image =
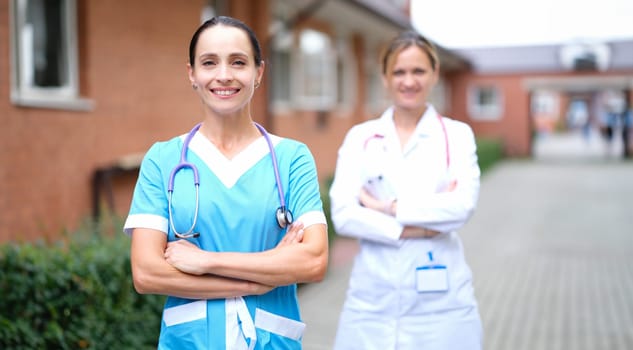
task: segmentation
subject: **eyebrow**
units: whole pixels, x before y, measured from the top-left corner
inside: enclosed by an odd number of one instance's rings
[[[235,53],[231,53],[227,56],[230,58],[249,58],[248,54],[244,52],[233,52]],[[216,53],[210,52],[207,52],[203,53],[198,56],[200,59],[210,57],[219,57],[221,56]]]

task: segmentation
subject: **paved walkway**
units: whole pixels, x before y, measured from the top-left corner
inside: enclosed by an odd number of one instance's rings
[[[633,349],[633,161],[624,162],[612,156],[605,156],[600,144],[587,152],[577,135],[548,136],[547,142],[537,145],[535,160],[510,160],[497,165],[483,177],[478,208],[474,216],[460,232],[465,246],[467,259],[473,271],[475,290],[483,320],[485,350],[572,350]],[[332,249],[329,274],[322,283],[303,286],[299,295],[304,319],[308,324],[303,344],[306,350],[320,350],[331,349],[346,288],[353,255],[357,248],[355,241],[338,237]]]

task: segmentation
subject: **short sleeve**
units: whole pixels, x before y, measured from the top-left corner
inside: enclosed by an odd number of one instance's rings
[[[289,188],[288,192],[289,206],[297,220],[301,221],[306,227],[315,224],[326,224],[326,220],[323,209],[316,166],[314,158],[307,146],[301,143],[297,143],[296,151],[290,164],[289,179]]]
[[[160,163],[160,156],[165,143],[155,143],[149,150],[142,161],[130,208],[129,214],[124,225],[124,232],[129,235],[134,228],[148,228],[157,230],[168,233],[168,216],[167,201],[165,185],[165,175]]]

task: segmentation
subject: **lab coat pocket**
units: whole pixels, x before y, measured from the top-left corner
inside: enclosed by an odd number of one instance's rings
[[[160,344],[166,348],[189,348],[207,343],[208,332],[207,327],[207,300],[200,300],[189,303],[167,308],[163,312],[163,325],[160,338]]]
[[[257,308],[254,322],[257,333],[258,343],[262,349],[301,349],[301,340],[306,326],[305,323],[282,316]]]

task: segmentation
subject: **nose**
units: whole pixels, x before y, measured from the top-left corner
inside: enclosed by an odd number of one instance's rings
[[[403,84],[406,86],[410,86],[414,85],[416,80],[415,79],[414,75],[412,74],[407,73],[404,78],[403,80]]]
[[[216,80],[223,82],[231,81],[232,79],[232,74],[231,67],[227,64],[220,64],[218,67],[217,71]]]

